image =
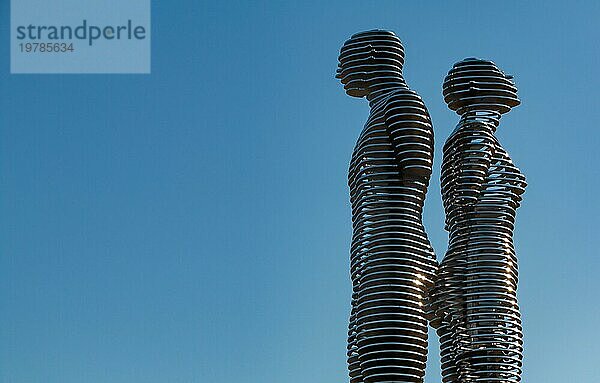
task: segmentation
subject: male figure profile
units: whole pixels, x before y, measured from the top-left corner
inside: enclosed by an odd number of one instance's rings
[[[347,95],[368,99],[371,111],[369,117],[357,141],[350,164],[348,181],[352,208],[353,232],[351,250],[352,305],[348,333],[348,366],[351,383],[423,382],[427,353],[427,326],[426,311],[428,291],[433,284],[437,263],[422,223],[422,210],[432,169],[433,151],[433,132],[430,116],[421,98],[408,87],[403,77],[404,49],[400,40],[392,31],[373,30],[354,34],[341,48],[337,78],[341,80]]]

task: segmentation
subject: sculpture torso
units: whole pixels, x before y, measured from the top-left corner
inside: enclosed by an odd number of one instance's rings
[[[427,290],[432,286],[436,267],[435,257],[422,224],[422,210],[430,176],[433,151],[433,133],[428,113],[419,96],[407,88],[398,88],[371,103],[371,113],[354,149],[349,171],[350,200],[352,205],[353,233],[351,252],[351,274],[353,286],[352,312],[350,320],[348,353],[351,382],[422,382],[425,367],[427,348],[427,322],[425,312]]]
[[[526,185],[525,178],[511,160],[494,135],[495,125],[489,122],[463,118],[444,146],[444,157],[442,167],[442,193],[446,215],[446,229],[450,232],[449,249],[440,267],[434,295],[437,317],[434,323],[441,338],[443,382],[519,382],[521,369],[522,337],[519,310],[516,297],[517,281],[517,262],[512,237],[516,212]]]

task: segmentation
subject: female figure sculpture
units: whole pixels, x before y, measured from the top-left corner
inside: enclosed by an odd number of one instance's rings
[[[444,98],[450,108],[462,117],[445,144],[441,178],[443,202],[446,213],[446,228],[449,232],[449,248],[441,264],[432,294],[434,319],[432,323],[440,336],[443,383],[470,382],[520,382],[522,351],[522,329],[516,294],[517,284],[517,262],[512,238],[516,213],[526,186],[525,178],[514,164],[494,134],[498,126],[501,115],[520,104],[512,77],[506,75],[491,61],[469,58],[454,65],[445,79],[443,87]]]
[[[404,50],[401,42],[393,32],[374,30],[354,34],[341,49],[337,74],[347,94],[354,97],[367,97],[371,110],[370,115],[356,144],[350,164],[348,181],[352,208],[353,235],[351,249],[351,276],[353,289],[348,342],[348,363],[351,383],[402,382],[423,382],[427,352],[427,320],[425,315],[428,291],[432,287],[437,263],[422,223],[422,210],[431,173],[433,154],[433,132],[429,114],[421,98],[407,86],[402,74]]]

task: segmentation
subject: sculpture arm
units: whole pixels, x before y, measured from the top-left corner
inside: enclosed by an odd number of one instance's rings
[[[386,128],[391,140],[393,147],[403,178],[414,179],[430,179],[433,159],[433,133],[431,120],[428,112],[420,97],[414,92],[407,90],[393,95],[386,104],[385,117]]]
[[[482,190],[490,166],[495,153],[495,143],[493,132],[490,127],[485,124],[475,122],[466,124],[459,128],[454,139],[457,140],[454,153],[455,187],[453,198],[455,204],[463,206],[476,203]]]

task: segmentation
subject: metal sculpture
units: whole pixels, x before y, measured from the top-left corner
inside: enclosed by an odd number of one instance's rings
[[[441,181],[443,202],[446,213],[445,225],[450,234],[448,250],[440,266],[438,277],[432,292],[432,309],[435,318],[432,323],[440,337],[442,372],[443,382],[519,382],[522,363],[522,328],[516,294],[517,284],[517,261],[512,238],[516,212],[526,187],[525,178],[514,164],[495,136],[501,115],[520,104],[512,77],[506,75],[491,61],[469,58],[454,65],[445,79],[443,86],[444,98],[450,108],[461,116],[459,123],[444,145]]]
[[[371,110],[370,115],[357,141],[350,164],[348,181],[352,208],[353,235],[351,249],[351,276],[353,288],[348,336],[348,362],[350,383],[401,382],[422,382],[427,358],[427,326],[426,311],[428,291],[433,285],[437,263],[422,223],[422,210],[431,173],[433,153],[433,132],[429,114],[421,98],[407,86],[402,74],[404,51],[401,41],[393,32],[374,30],[354,34],[341,49],[337,74],[349,96],[368,98]]]

